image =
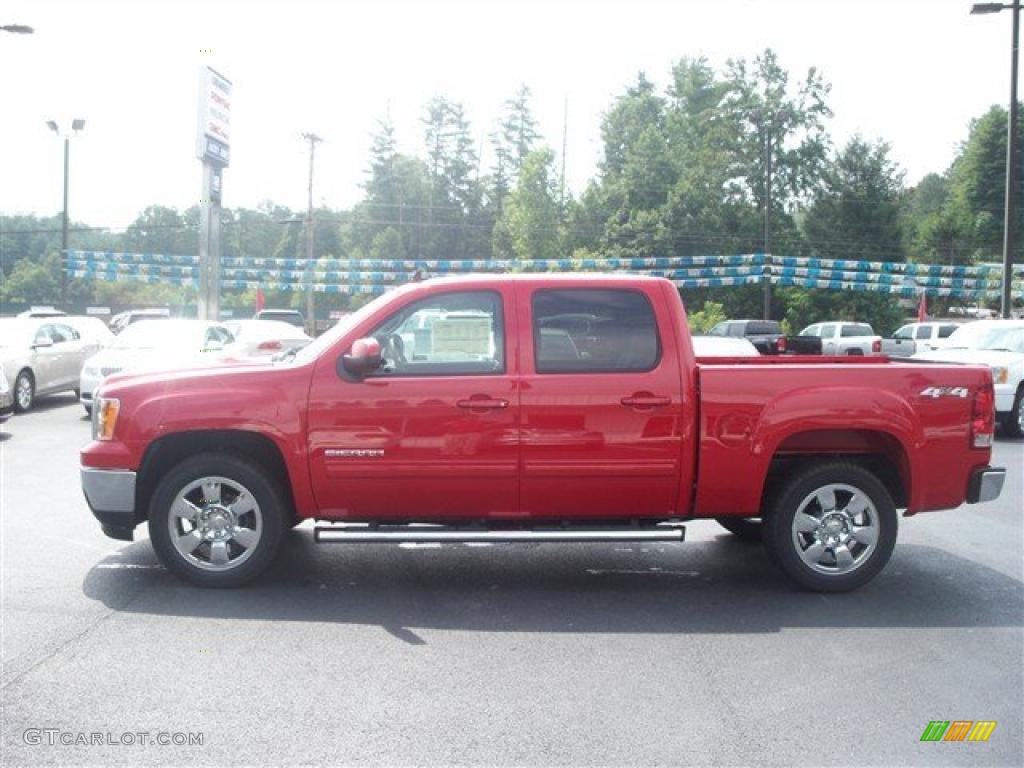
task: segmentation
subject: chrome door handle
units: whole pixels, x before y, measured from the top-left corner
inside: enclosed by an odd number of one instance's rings
[[[624,397],[620,401],[623,406],[638,409],[647,409],[667,406],[671,404],[671,398],[667,397],[657,396],[646,393],[638,393],[632,396]]]
[[[474,410],[499,410],[509,407],[509,400],[497,398],[492,398],[484,396],[475,396],[470,398],[458,400],[456,404],[459,408]]]

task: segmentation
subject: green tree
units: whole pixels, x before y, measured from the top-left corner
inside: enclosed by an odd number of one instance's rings
[[[375,259],[392,260],[401,260],[406,258],[403,242],[399,233],[394,227],[387,227],[374,238],[371,253],[371,257]]]
[[[1003,232],[1007,134],[1007,111],[1004,107],[994,106],[983,115],[971,123],[968,136],[950,170],[950,186],[951,196],[945,212],[949,215],[948,223],[955,223],[962,234],[962,246],[969,256],[969,260],[998,260],[1001,253]],[[1019,206],[1016,213],[1018,232],[1024,225],[1024,209]],[[1018,152],[1024,154],[1024,136],[1018,136]],[[1020,255],[1022,249],[1018,248],[1016,258]]]
[[[426,224],[428,228],[422,247],[428,258],[451,258],[483,253],[488,249],[486,227],[483,222],[481,189],[478,174],[478,159],[468,119],[461,104],[437,96],[428,103],[424,121],[430,183]]]
[[[822,171],[822,178],[803,223],[807,239],[815,254],[827,258],[849,258],[891,261],[905,261],[902,234],[902,209],[905,192],[903,171],[889,158],[890,147],[884,142],[869,142],[855,135]]]
[[[494,245],[496,252],[510,247],[510,253],[498,253],[503,257],[512,257],[520,259],[546,259],[557,258],[562,254],[559,222],[560,218],[553,150],[545,147],[527,154],[517,185],[510,195],[501,218],[495,228]]]
[[[130,252],[169,254],[195,254],[198,248],[198,205],[183,212],[171,207],[160,205],[152,205],[144,209],[123,234],[123,247]]]
[[[23,259],[18,262],[0,287],[0,300],[4,304],[52,304],[60,300],[60,273],[61,261],[59,252],[52,252],[41,260]]]
[[[526,85],[522,85],[515,95],[504,103],[504,112],[497,131],[491,134],[490,139],[495,158],[491,173],[491,181],[489,195],[497,215],[500,215],[506,197],[517,180],[525,159],[535,146],[540,136],[530,104],[530,90]]]
[[[788,72],[782,68],[774,51],[768,49],[750,62],[743,60],[729,60],[727,67],[728,96],[722,104],[734,126],[735,136],[734,158],[737,190],[751,196],[762,219],[768,214],[768,250],[778,253],[793,250],[792,237],[798,232],[787,219],[794,209],[807,201],[820,179],[826,164],[829,141],[824,121],[833,115],[827,103],[830,87],[815,68],[811,68],[796,88],[791,87]]]
[[[704,334],[711,330],[715,325],[728,319],[722,304],[717,302],[706,301],[701,309],[687,315],[688,326],[693,334]]]

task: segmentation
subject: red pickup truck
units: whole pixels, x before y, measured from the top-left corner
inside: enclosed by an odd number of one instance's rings
[[[695,358],[679,293],[670,282],[657,278],[599,275],[503,275],[447,278],[406,285],[371,302],[289,359],[263,364],[114,376],[100,388],[93,412],[93,439],[81,451],[81,477],[86,499],[107,536],[130,540],[137,525],[148,520],[150,540],[165,567],[200,586],[233,586],[249,581],[272,562],[284,530],[313,517],[317,542],[682,541],[686,520],[712,517],[738,535],[762,537],[774,562],[796,583],[808,589],[839,592],[863,585],[884,567],[896,541],[898,508],[908,515],[992,499],[1000,493],[1006,470],[989,466],[993,428],[993,387],[989,368],[843,357]]]

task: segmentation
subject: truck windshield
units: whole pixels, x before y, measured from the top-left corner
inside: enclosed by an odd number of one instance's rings
[[[334,344],[352,328],[376,311],[378,307],[387,302],[393,300],[396,293],[403,289],[400,288],[377,297],[354,312],[342,318],[332,327],[290,358],[283,359],[282,362],[293,362],[297,364],[307,363],[315,359],[325,350]]]

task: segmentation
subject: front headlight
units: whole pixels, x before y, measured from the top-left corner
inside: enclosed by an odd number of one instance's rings
[[[1005,384],[1008,380],[1008,367],[995,366],[991,368],[994,384]]]
[[[120,408],[120,403],[118,399],[112,398],[97,397],[93,405],[93,440],[106,441],[112,440]]]
[[[92,366],[85,366],[82,371],[83,375],[94,378],[98,376],[99,372],[97,368]]]

